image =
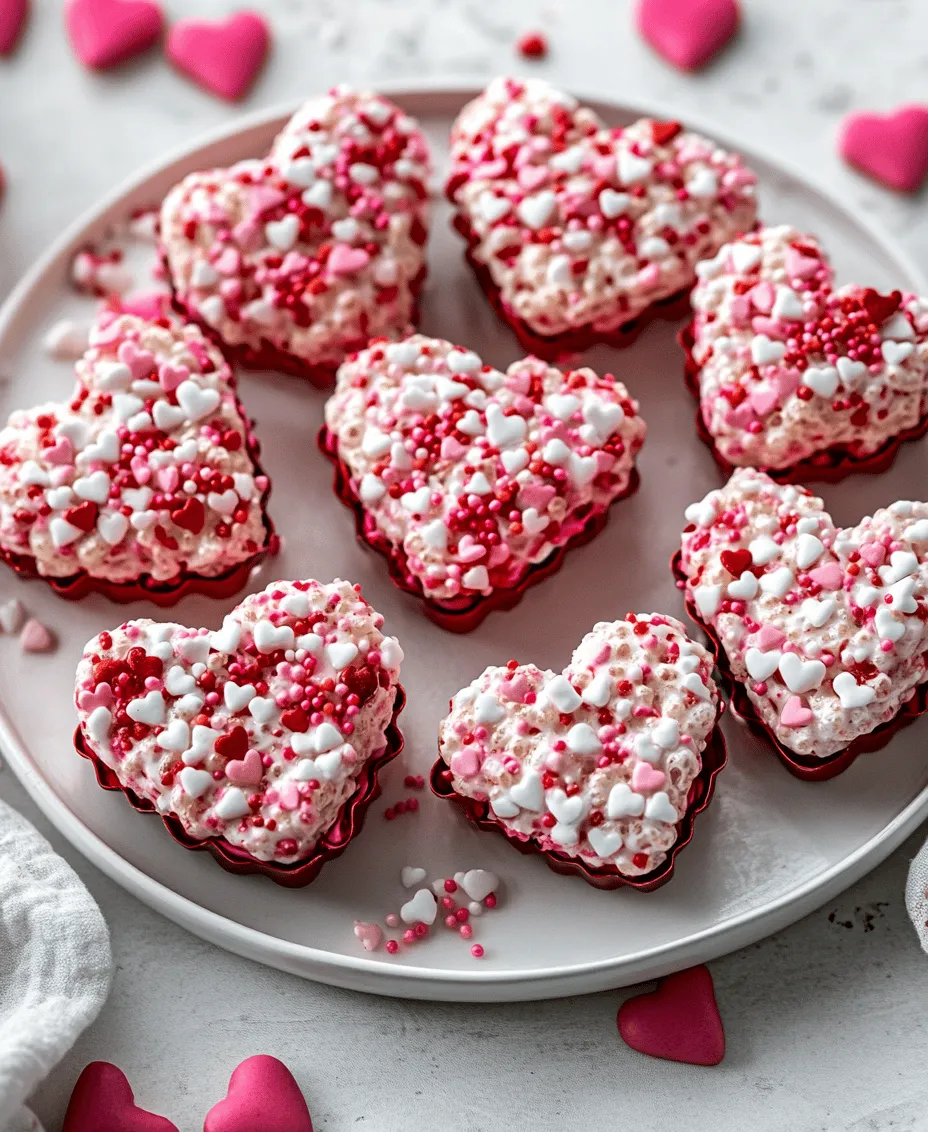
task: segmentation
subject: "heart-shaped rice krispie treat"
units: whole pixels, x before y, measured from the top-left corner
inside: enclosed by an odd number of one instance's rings
[[[358,509],[362,536],[389,556],[394,577],[402,587],[425,598],[430,615],[448,614],[447,627],[468,628],[503,599],[511,605],[533,570],[601,526],[610,504],[635,488],[635,459],[647,429],[624,385],[586,368],[564,373],[533,357],[517,361],[504,373],[484,364],[476,353],[448,342],[417,335],[399,343],[377,342],[339,368],[336,390],[327,403],[323,447],[338,462],[340,495]]]
[[[858,752],[881,745],[893,730],[881,726],[923,710],[918,692],[928,676],[928,503],[897,502],[850,528],[836,528],[820,500],[799,487],[778,484],[755,469],[738,469],[726,485],[688,508],[678,567],[691,615],[717,640],[740,697],[739,708],[757,716],[792,769],[820,778],[845,768]]]
[[[155,321],[109,311],[101,314],[90,333],[90,346],[76,366],[77,381],[71,400],[14,412],[0,435],[0,557],[22,575],[44,577],[64,596],[77,597],[96,589],[124,602],[143,596],[167,605],[191,589],[226,597],[244,585],[251,570],[276,544],[265,509],[270,484],[257,463],[258,446],[237,395],[233,373],[215,346],[193,325],[164,319]]]
[[[835,290],[833,268],[815,239],[788,226],[762,229],[722,248],[719,254],[696,268],[700,278],[690,298],[696,315],[681,337],[688,354],[687,374],[700,400],[701,429],[723,467],[754,466],[791,481],[808,476],[833,479],[856,469],[883,470],[891,461],[901,441],[923,433],[928,425],[928,300],[897,291],[886,295],[853,284]]]
[[[625,620],[598,624],[584,637],[561,675],[512,660],[506,667],[491,667],[454,697],[439,734],[440,755],[456,795],[479,826],[497,828],[522,847],[542,852],[557,871],[574,871],[603,888],[630,882],[647,889],[669,878],[675,853],[691,838],[694,815],[708,804],[715,778],[725,761],[724,743],[715,728],[723,706],[711,674],[715,660],[705,648],[689,639],[678,620],[659,614],[629,614]]]
[[[325,585],[314,580],[273,582],[263,592],[246,597],[215,632],[148,620],[131,621],[88,642],[77,671],[76,702],[80,719],[78,748],[115,774],[119,787],[144,808],[154,808],[176,838],[189,847],[212,847],[223,865],[263,862],[284,867],[284,872],[263,870],[283,883],[308,882],[326,859],[341,851],[360,826],[364,809],[375,794],[377,769],[400,751],[402,740],[392,723],[403,701],[398,681],[402,652],[396,639],[382,635],[383,618],[361,597],[360,588],[342,580]]]
[[[691,288],[696,262],[714,254],[727,241],[752,228],[756,217],[755,177],[736,156],[675,123],[643,119],[624,128],[608,128],[594,111],[542,81],[497,78],[461,112],[453,127],[448,195],[457,210],[456,225],[468,241],[468,257],[488,295],[528,348],[550,358],[601,339],[622,341],[622,329],[657,304]]]
[[[362,347],[371,336],[404,334],[416,320],[416,299],[425,275],[425,246],[428,228],[428,148],[416,122],[388,100],[375,94],[339,87],[306,103],[283,128],[266,159],[242,161],[230,168],[190,174],[166,196],[161,213],[162,248],[177,302],[249,366],[273,366],[326,384],[347,352]]]

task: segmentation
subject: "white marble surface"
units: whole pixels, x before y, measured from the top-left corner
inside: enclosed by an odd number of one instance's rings
[[[317,1132],[397,1132],[415,1127],[453,1132],[594,1129],[640,1119],[649,1128],[685,1122],[693,1132],[751,1126],[754,1132],[819,1132],[834,1129],[906,1132],[928,1128],[928,1031],[924,1010],[928,965],[905,915],[903,889],[907,865],[925,831],[839,900],[779,935],[712,965],[728,1039],[727,1059],[712,1071],[647,1060],[623,1047],[613,1020],[623,992],[543,1004],[456,1007],[370,998],[310,984],[240,960],[188,935],[137,903],[82,860],[49,828],[7,770],[0,775],[0,795],[32,818],[74,864],[97,898],[111,924],[117,961],[113,993],[103,1013],[33,1101],[49,1132],[58,1128],[77,1072],[90,1059],[111,1059],[127,1070],[140,1103],[175,1120],[181,1132],[196,1132],[239,1060],[256,1052],[272,1052],[289,1063],[308,1097]],[[928,78],[928,6],[921,0],[743,0],[747,26],[739,44],[704,75],[688,79],[669,70],[635,39],[624,0],[255,0],[273,20],[277,42],[273,60],[247,103],[247,109],[287,101],[338,80],[482,79],[497,71],[530,68],[514,59],[511,43],[524,29],[542,27],[552,39],[551,57],[529,69],[577,89],[663,104],[685,119],[688,109],[810,170],[904,238],[915,257],[928,253],[928,216],[923,197],[901,201],[842,168],[832,140],[842,113],[856,107],[886,108],[922,95]],[[32,24],[17,57],[0,65],[0,157],[11,184],[0,214],[0,296],[61,227],[127,174],[237,113],[176,78],[156,55],[106,78],[87,75],[72,59],[61,31],[61,0],[35,0]],[[166,0],[170,15],[220,15],[226,0]]]

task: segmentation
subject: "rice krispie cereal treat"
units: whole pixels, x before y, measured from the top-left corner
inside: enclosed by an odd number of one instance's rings
[[[833,479],[854,470],[884,470],[903,440],[924,432],[928,422],[928,300],[896,291],[886,295],[853,284],[834,290],[834,271],[816,240],[788,226],[761,229],[723,247],[715,257],[696,266],[699,279],[691,297],[695,317],[681,338],[688,353],[688,376],[700,400],[701,428],[723,466],[759,466],[785,481],[812,475]]]
[[[625,341],[624,328],[663,301],[686,292],[694,281],[695,264],[756,223],[755,177],[736,156],[675,123],[643,119],[625,128],[607,128],[594,111],[538,79],[497,78],[461,112],[453,127],[447,194],[457,210],[456,225],[468,242],[468,256],[491,300],[528,348],[549,357],[602,340]]]
[[[693,816],[708,804],[715,776],[725,762],[725,746],[715,728],[723,706],[711,674],[715,660],[705,648],[689,639],[681,623],[666,615],[629,613],[624,621],[598,623],[579,644],[568,667],[560,675],[511,660],[506,667],[491,667],[454,697],[439,734],[440,763],[457,797],[479,825],[495,827],[521,847],[543,852],[553,867],[567,865],[601,888],[629,882],[648,888],[670,877],[675,853],[692,836]]]
[[[417,123],[384,97],[340,86],[306,103],[283,128],[265,159],[243,161],[229,168],[190,174],[166,196],[161,213],[162,249],[178,304],[248,365],[277,367],[326,384],[347,353],[364,345],[371,336],[404,334],[416,320],[416,299],[425,275],[424,252],[428,228],[428,148]]]
[[[277,544],[265,510],[270,484],[257,463],[258,446],[237,396],[233,373],[221,355],[196,326],[165,319],[151,321],[106,310],[91,329],[88,348],[76,365],[77,382],[70,400],[14,412],[0,435],[0,557],[20,574],[45,578],[64,596],[79,597],[95,589],[123,602],[144,596],[168,605],[190,589],[226,597],[244,585],[251,570]]]
[[[534,357],[517,361],[504,373],[484,364],[476,352],[418,334],[399,343],[376,342],[339,368],[336,389],[326,405],[322,447],[338,465],[337,485],[344,501],[356,508],[362,537],[389,556],[394,579],[404,588],[425,598],[430,615],[448,614],[447,627],[468,628],[504,596],[511,603],[533,570],[580,538],[598,530],[611,503],[636,487],[635,458],[647,429],[625,387],[610,376],[601,378],[588,368],[563,373]]]
[[[799,487],[779,485],[755,469],[738,469],[725,487],[687,508],[679,566],[689,610],[720,645],[721,656],[748,707],[773,738],[793,770],[843,769],[859,750],[875,748],[871,733],[897,717],[928,677],[928,504],[900,501],[847,529],[836,528],[820,500]]]
[[[143,808],[155,810],[178,840],[192,848],[208,843],[224,865],[267,863],[266,873],[284,883],[306,883],[360,826],[367,803],[375,796],[376,770],[398,753],[403,741],[393,723],[403,700],[398,680],[403,653],[396,639],[382,634],[383,618],[362,598],[359,587],[339,580],[327,585],[311,580],[276,582],[242,601],[215,632],[148,620],[133,620],[88,642],[77,671],[78,749],[115,774],[116,785]]]

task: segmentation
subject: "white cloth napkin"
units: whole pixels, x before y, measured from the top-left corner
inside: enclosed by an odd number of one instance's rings
[[[928,953],[928,843],[927,841],[912,862],[910,866],[906,888],[906,904],[908,912],[920,940],[922,948]]]
[[[112,963],[108,929],[96,904],[72,869],[24,818],[0,800],[0,1129],[4,1132],[41,1132],[37,1119],[23,1106],[25,1101],[97,1015],[108,993]]]

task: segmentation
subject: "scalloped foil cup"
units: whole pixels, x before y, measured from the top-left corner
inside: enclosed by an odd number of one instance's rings
[[[260,349],[245,345],[234,346],[226,343],[215,329],[199,317],[197,313],[186,307],[178,297],[163,249],[160,258],[171,292],[171,308],[186,321],[193,322],[224,355],[231,364],[237,364],[248,370],[275,370],[307,381],[317,388],[326,389],[333,387],[339,364],[325,365],[307,363],[263,340]],[[427,268],[424,264],[411,286],[414,301],[410,321],[413,326],[418,326],[420,314],[420,298],[427,274]],[[361,350],[369,344],[365,338],[345,348],[346,356],[354,350]]]
[[[889,439],[876,451],[865,456],[856,455],[843,446],[834,446],[789,467],[777,469],[766,467],[758,468],[778,483],[801,484],[808,482],[838,482],[852,473],[879,474],[886,471],[892,464],[902,443],[923,437],[928,431],[928,413],[917,425]],[[699,376],[700,367],[693,357],[692,349],[694,344],[693,319],[678,333],[678,341],[685,354],[684,373],[687,388],[699,402],[700,396]],[[711,449],[714,459],[726,476],[730,476],[737,466],[732,464],[718,451],[713,437],[704,422],[700,404],[696,413],[696,428],[699,438]]]
[[[910,724],[928,711],[928,682],[918,686],[893,719],[881,724],[871,732],[858,736],[844,749],[824,758],[815,758],[798,754],[783,745],[770,728],[758,715],[742,683],[734,676],[726,653],[714,631],[699,615],[694,603],[685,597],[685,605],[688,616],[705,634],[716,659],[716,665],[723,677],[733,716],[757,735],[771,743],[778,757],[792,774],[806,781],[826,781],[842,773],[862,754],[875,752],[885,747],[899,729]],[[671,558],[671,569],[682,591],[687,577],[681,567],[682,553],[678,549]]]
[[[440,799],[452,801],[461,808],[469,821],[481,830],[502,835],[512,846],[525,855],[541,855],[550,870],[565,876],[579,876],[590,885],[601,890],[612,890],[627,887],[643,892],[651,892],[668,882],[673,874],[677,854],[689,843],[693,836],[696,816],[708,806],[714,793],[716,778],[727,762],[727,748],[719,723],[726,706],[721,699],[716,724],[707,739],[707,744],[701,756],[702,766],[690,789],[686,812],[681,822],[680,833],[661,865],[647,874],[637,877],[627,877],[614,868],[589,866],[583,860],[559,851],[541,848],[531,837],[508,830],[499,820],[491,817],[489,803],[466,797],[453,788],[451,770],[441,757],[436,761],[430,773],[430,785],[433,793]]]
[[[558,547],[542,562],[530,567],[520,581],[512,587],[495,589],[488,597],[465,598],[442,604],[426,597],[419,581],[406,570],[406,560],[401,548],[395,548],[377,527],[352,488],[349,469],[337,455],[337,438],[323,425],[317,437],[318,447],[334,466],[333,486],[337,496],[354,514],[357,540],[387,558],[390,579],[398,589],[419,599],[427,617],[442,628],[455,633],[471,632],[493,611],[511,609],[521,601],[527,589],[553,575],[560,569],[568,550],[592,541],[605,526],[608,518],[608,508],[594,511],[586,518],[578,532],[563,545]],[[615,503],[634,494],[639,485],[639,473],[633,468],[628,488],[611,502]]]
[[[525,350],[549,362],[554,362],[599,344],[606,344],[618,349],[631,346],[650,321],[656,318],[677,322],[691,313],[689,298],[691,287],[687,287],[668,297],[654,302],[638,315],[611,331],[600,334],[588,327],[549,336],[539,335],[504,302],[487,266],[476,259],[473,253],[476,238],[466,218],[458,211],[453,220],[453,226],[468,243],[464,255],[480,286],[498,316],[510,327]],[[449,201],[452,187],[449,183]]]
[[[259,860],[221,838],[195,839],[188,834],[173,814],[159,815],[171,837],[183,848],[195,851],[206,850],[224,870],[237,875],[261,874],[282,887],[301,888],[311,884],[327,862],[340,856],[362,829],[368,808],[381,794],[379,772],[400,754],[404,746],[404,739],[396,720],[407,702],[403,685],[397,685],[392,718],[386,732],[386,747],[366,762],[353,793],[343,804],[332,826],[319,838],[309,857],[287,865]],[[74,746],[78,754],[91,762],[99,785],[105,790],[121,792],[137,812],[156,815],[154,804],[137,796],[120,782],[115,772],[89,750],[79,724],[74,733]]]

